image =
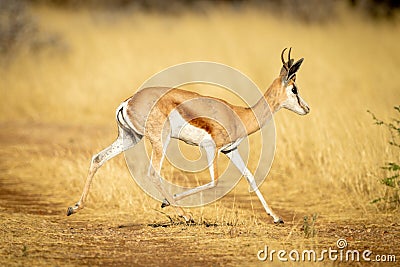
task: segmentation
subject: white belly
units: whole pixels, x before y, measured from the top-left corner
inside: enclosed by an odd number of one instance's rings
[[[181,116],[177,110],[174,110],[170,113],[169,118],[171,129],[171,137],[181,140],[189,144],[194,145],[201,145],[207,142],[212,141],[212,137],[208,132],[203,129],[194,126],[189,123]]]

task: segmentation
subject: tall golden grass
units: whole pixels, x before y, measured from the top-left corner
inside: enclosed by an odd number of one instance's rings
[[[252,9],[239,12],[222,8],[216,9],[205,15],[190,13],[173,16],[164,16],[157,14],[134,14],[81,10],[52,9],[45,7],[36,7],[31,10],[42,30],[60,34],[66,45],[63,49],[51,48],[38,54],[19,52],[8,66],[0,69],[0,121],[5,125],[11,124],[10,131],[34,131],[37,124],[49,130],[36,134],[42,137],[41,142],[28,148],[21,144],[13,144],[14,154],[8,150],[6,166],[9,174],[30,179],[35,183],[41,184],[44,190],[58,192],[65,202],[77,200],[81,191],[91,155],[108,145],[116,135],[114,112],[120,102],[135,92],[142,82],[155,73],[171,65],[194,60],[216,61],[237,68],[250,77],[261,88],[266,89],[279,72],[281,65],[279,56],[284,47],[293,47],[293,56],[306,58],[297,79],[301,95],[311,106],[311,113],[303,118],[285,110],[279,111],[275,118],[277,129],[277,150],[270,174],[261,189],[274,208],[296,213],[317,213],[329,216],[352,216],[356,213],[368,213],[377,210],[369,201],[383,193],[384,188],[379,183],[380,167],[384,162],[400,158],[387,144],[387,133],[374,125],[366,110],[370,110],[383,119],[394,114],[392,107],[400,102],[400,53],[398,49],[400,25],[392,22],[372,22],[343,11],[337,21],[322,25],[294,23],[287,17],[274,17]],[[121,156],[103,166],[96,176],[87,211],[101,206],[137,209],[148,212],[160,204],[147,197],[132,182]],[[199,210],[201,214],[218,218],[233,218],[225,207],[234,208],[243,205],[257,206],[257,215],[253,210],[237,209],[242,213],[264,220],[264,215],[256,197],[248,195],[252,204],[243,204],[235,200],[237,194],[247,195],[247,185],[242,183],[226,199]],[[29,160],[29,168],[10,168],[19,160]],[[53,151],[47,153],[42,149],[50,144]],[[76,129],[66,134],[63,127]]]

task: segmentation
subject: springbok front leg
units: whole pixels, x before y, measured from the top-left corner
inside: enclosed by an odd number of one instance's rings
[[[214,188],[217,184],[217,155],[214,143],[210,144],[208,144],[204,146],[203,146],[206,152],[206,153],[211,180],[209,183],[196,187],[180,193],[174,195],[174,200],[178,201],[179,200],[191,195],[195,194],[208,189]]]
[[[125,130],[119,127],[119,133],[118,137],[111,145],[92,157],[88,175],[85,184],[80,200],[72,207],[69,207],[67,211],[67,217],[77,212],[84,207],[93,178],[97,170],[106,162],[110,159],[116,156],[126,150],[132,147],[139,142],[142,137],[138,134],[131,132],[129,133]]]
[[[270,215],[273,219],[276,224],[284,223],[282,219],[273,212],[266,202],[263,196],[259,190],[255,181],[254,177],[250,171],[248,169],[244,163],[242,158],[241,157],[239,152],[238,149],[234,149],[234,150],[227,153],[226,154],[227,156],[239,170],[241,172],[257,195],[268,215]]]

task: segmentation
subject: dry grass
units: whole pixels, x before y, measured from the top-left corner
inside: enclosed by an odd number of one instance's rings
[[[66,50],[50,49],[36,56],[22,51],[8,67],[0,69],[1,173],[5,180],[13,180],[23,183],[26,190],[39,190],[62,207],[72,204],[79,197],[91,155],[108,145],[115,137],[114,111],[120,102],[133,93],[148,77],[168,66],[187,61],[200,60],[217,61],[234,67],[246,74],[262,88],[267,88],[280,69],[279,51],[288,46],[294,47],[293,57],[306,57],[298,78],[300,93],[312,108],[308,116],[300,117],[287,111],[280,111],[275,118],[277,129],[277,151],[270,175],[261,190],[272,205],[288,222],[292,221],[292,229],[298,229],[303,215],[317,213],[321,222],[348,221],[356,217],[370,222],[382,214],[398,221],[398,214],[379,210],[369,201],[383,194],[384,187],[378,184],[379,168],[385,161],[399,160],[400,156],[388,147],[386,131],[375,126],[366,110],[370,110],[383,119],[393,115],[392,107],[400,102],[399,74],[400,56],[398,49],[400,24],[374,23],[343,13],[339,21],[322,26],[295,24],[251,10],[240,12],[225,9],[215,10],[207,15],[185,14],[175,17],[146,14],[93,13],[83,10],[56,10],[38,6],[32,10],[43,30],[60,33],[68,45]],[[132,222],[144,223],[160,220],[159,203],[148,197],[132,182],[121,155],[101,168],[96,176],[87,207],[83,212],[82,219],[99,214],[133,213]],[[195,217],[223,224],[251,226],[270,223],[256,197],[247,192],[247,185],[241,182],[227,197],[208,206],[191,210]],[[295,234],[289,228],[284,237],[277,237],[287,245]],[[296,244],[304,245],[301,237]],[[323,244],[327,239],[317,239]]]

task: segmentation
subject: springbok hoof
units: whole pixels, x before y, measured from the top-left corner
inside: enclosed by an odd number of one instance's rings
[[[195,223],[194,219],[190,218],[190,219],[186,221],[186,224],[191,225],[191,224],[195,224]]]
[[[170,206],[170,204],[168,200],[166,199],[164,199],[161,205],[161,209],[162,208],[169,206]]]
[[[280,218],[277,219],[279,220],[274,221],[274,224],[279,225],[284,224],[284,221]]]
[[[186,224],[190,225],[191,224],[195,224],[195,222],[193,218],[190,214],[185,214],[187,215],[181,215],[180,217],[184,219]]]
[[[67,216],[69,216],[73,214],[74,212],[74,211],[73,207],[68,207],[67,212]]]

